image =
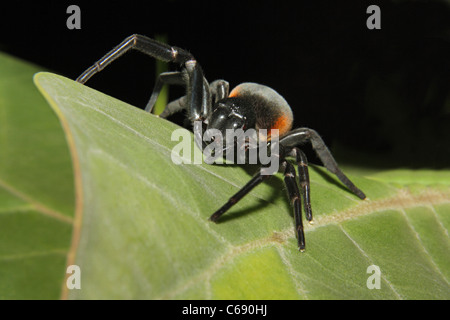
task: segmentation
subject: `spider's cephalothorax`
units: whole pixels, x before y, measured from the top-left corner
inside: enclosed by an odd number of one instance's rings
[[[227,156],[227,151],[231,146],[236,149],[231,153],[236,154],[238,149],[242,149],[259,148],[262,141],[267,143],[262,146],[270,149],[270,142],[276,137],[278,138],[283,136],[292,128],[293,117],[291,109],[283,97],[274,90],[266,86],[254,83],[242,83],[232,90],[228,96],[214,103],[211,115],[209,119],[205,120],[207,123],[205,135],[208,144],[208,130],[218,130],[222,139],[219,143],[223,149],[223,155]],[[238,141],[243,135],[246,139],[242,145]],[[231,141],[227,141],[231,132],[236,133],[231,135]],[[248,157],[244,163],[248,163]],[[256,163],[260,163],[259,158]],[[214,142],[218,142],[215,138]]]
[[[269,130],[277,129],[278,133],[276,137],[279,142],[280,150],[277,160],[284,174],[284,180],[290,201],[293,207],[296,233],[299,248],[302,252],[305,248],[305,240],[302,221],[302,202],[306,219],[312,222],[312,213],[310,199],[310,185],[306,155],[298,147],[309,142],[326,168],[333,173],[359,198],[365,199],[365,194],[352,183],[339,168],[330,152],[317,132],[308,128],[299,128],[292,130],[293,117],[291,109],[285,99],[274,90],[266,86],[254,83],[242,83],[229,92],[229,84],[224,80],[215,80],[211,84],[205,79],[202,69],[195,59],[188,51],[162,43],[144,36],[135,34],[127,38],[98,61],[77,78],[77,82],[84,83],[91,77],[130,49],[135,49],[162,61],[177,63],[181,70],[159,74],[152,95],[145,110],[151,112],[164,83],[166,84],[186,86],[186,95],[169,103],[159,117],[165,117],[185,109],[191,123],[201,123],[201,130],[195,134],[202,135],[194,140],[202,150],[207,145],[203,139],[203,134],[210,129],[219,131],[223,137],[222,144],[226,150],[226,129],[237,130],[254,129],[261,133],[266,128],[267,134],[258,134],[258,140],[271,141],[274,137]],[[264,175],[261,169],[243,188],[234,195],[218,210],[209,219],[215,222],[232,206],[259,184],[267,179],[272,175]],[[297,183],[295,166],[285,158],[293,157],[297,165],[299,181]]]

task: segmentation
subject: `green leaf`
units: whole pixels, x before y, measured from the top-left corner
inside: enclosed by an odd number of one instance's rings
[[[68,148],[59,121],[32,82],[32,75],[41,69],[0,52],[0,299],[59,299],[65,272],[66,256],[70,244],[74,207],[73,173]]]
[[[31,77],[39,68],[2,54],[0,64],[0,299],[23,298],[55,299],[61,296],[73,298],[286,298],[413,299],[418,298],[449,299],[449,253],[450,174],[449,170],[398,170],[378,172],[347,167],[349,172],[359,173],[351,179],[368,194],[370,200],[361,201],[350,193],[332,176],[320,167],[311,167],[312,192],[315,224],[306,226],[307,251],[301,254],[296,250],[291,210],[287,202],[281,177],[275,177],[267,184],[260,186],[225,215],[221,223],[213,224],[206,219],[249,179],[254,169],[249,167],[194,165],[174,165],[169,158],[176,141],[169,141],[176,126],[62,77],[41,73],[36,80],[59,117],[66,133],[66,143],[58,120],[31,83]],[[82,289],[68,291],[64,279],[66,264],[80,264],[82,272]],[[381,290],[366,287],[368,265],[377,264],[381,271]],[[74,217],[74,176],[77,193],[77,209]],[[67,145],[74,160],[73,171]]]
[[[344,188],[336,178],[321,167],[310,166],[314,224],[306,226],[306,253],[298,252],[294,233],[292,216],[281,177],[277,175],[256,189],[229,211],[217,225],[209,222],[208,217],[249,180],[255,168],[226,165],[176,165],[171,160],[171,151],[178,141],[171,141],[171,134],[178,126],[63,77],[41,72],[35,78],[35,82],[61,120],[74,158],[75,179],[78,190],[74,232],[69,261],[80,266],[82,274],[81,290],[64,290],[63,295],[73,299],[111,298],[124,299],[416,299],[449,299],[450,245],[448,234],[450,207],[449,171],[426,173],[405,170],[413,179],[400,179],[402,172],[349,177],[369,196],[363,202]],[[379,266],[381,273],[381,289],[368,289],[366,284],[371,274],[366,271],[371,264]],[[422,178],[415,181],[414,174]]]

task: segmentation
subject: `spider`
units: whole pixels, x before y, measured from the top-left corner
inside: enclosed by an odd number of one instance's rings
[[[181,70],[161,73],[158,77],[152,94],[145,110],[151,112],[163,85],[182,85],[186,87],[186,95],[169,103],[159,116],[165,118],[181,110],[186,110],[188,118],[192,123],[201,121],[202,127],[201,132],[213,128],[223,132],[227,129],[278,129],[279,147],[279,163],[280,171],[284,171],[284,181],[293,211],[295,230],[299,251],[305,251],[305,239],[302,218],[302,201],[306,220],[312,223],[312,212],[310,198],[310,185],[307,159],[299,146],[309,142],[319,158],[327,169],[338,177],[343,184],[361,199],[366,199],[365,194],[352,183],[340,169],[321,137],[315,130],[308,128],[299,128],[292,130],[293,113],[285,99],[274,90],[264,85],[253,83],[241,83],[229,93],[229,83],[224,80],[216,80],[208,84],[201,67],[192,54],[183,49],[165,44],[139,34],[135,34],[128,37],[115,47],[77,78],[77,82],[84,84],[94,75],[129,50],[134,49],[162,61],[178,64]],[[210,221],[217,222],[221,216],[255,187],[272,176],[264,175],[260,169],[247,183],[210,217]],[[295,166],[285,158],[294,157],[298,168],[298,184],[296,178]],[[203,150],[205,144],[201,138],[196,140],[198,147]]]

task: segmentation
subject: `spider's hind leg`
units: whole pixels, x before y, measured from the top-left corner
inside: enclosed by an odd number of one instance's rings
[[[287,189],[288,195],[290,202],[293,207],[294,213],[295,229],[298,243],[298,247],[300,251],[305,251],[305,239],[302,220],[301,209],[301,205],[300,194],[296,179],[295,169],[293,165],[287,161],[282,164],[286,166],[284,174],[284,181]]]
[[[343,173],[336,162],[331,153],[318,133],[314,130],[307,128],[300,128],[291,131],[283,137],[279,142],[286,147],[294,147],[305,143],[309,141],[312,145],[312,147],[326,168],[337,176],[341,182],[357,196],[361,199],[365,199],[366,195],[358,188],[354,185],[352,181]]]
[[[310,194],[310,182],[309,177],[308,164],[306,156],[299,148],[293,148],[289,155],[290,155],[296,158],[298,169],[298,173],[301,192],[302,199],[304,206],[305,216],[308,221],[312,223],[312,214]]]

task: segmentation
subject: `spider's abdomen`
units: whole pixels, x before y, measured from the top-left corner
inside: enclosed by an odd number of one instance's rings
[[[248,104],[252,106],[255,117],[255,129],[267,129],[270,135],[270,129],[279,129],[279,136],[282,137],[291,130],[293,122],[293,114],[289,105],[281,95],[271,88],[267,86],[255,83],[242,83],[233,89],[229,95],[232,99],[233,97],[245,99]]]

